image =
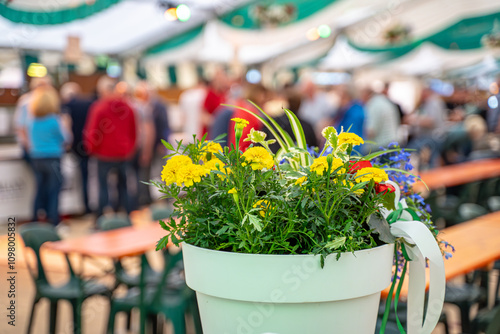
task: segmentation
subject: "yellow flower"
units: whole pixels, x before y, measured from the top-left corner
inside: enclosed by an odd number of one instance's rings
[[[167,185],[171,185],[173,183],[177,181],[177,174],[180,168],[188,164],[192,164],[192,160],[188,157],[183,155],[176,155],[169,159],[166,164],[165,164],[161,173],[161,178]]]
[[[364,144],[364,142],[362,138],[357,135],[353,133],[349,133],[345,132],[338,135],[338,143],[339,147],[343,145],[343,144],[347,144],[347,145],[351,144],[354,146]]]
[[[310,169],[313,173],[314,172],[319,175],[323,175],[323,174],[328,168],[327,156],[322,156],[320,157],[315,159],[310,167]]]
[[[203,166],[192,164],[188,164],[179,169],[177,173],[177,179],[176,181],[178,185],[184,184],[184,186],[189,187],[196,183],[201,182],[201,176],[207,175],[205,169]]]
[[[207,162],[209,154],[210,155],[212,156],[212,159],[214,159],[214,153],[221,153],[224,151],[223,150],[220,144],[212,141],[209,141],[205,147],[204,146],[203,150],[205,153],[206,154],[202,155],[201,159],[203,162]]]
[[[334,171],[338,169],[340,167],[344,165],[343,161],[339,158],[334,157],[332,161],[332,171]],[[345,173],[345,168],[342,168],[337,171],[337,174],[341,174]]]
[[[258,200],[253,206],[253,208],[261,208],[261,211],[260,209],[259,214],[263,217],[267,216],[266,215],[266,209],[267,211],[270,207],[270,202],[267,200]]]
[[[235,127],[241,129],[245,128],[250,123],[247,120],[239,118],[232,118],[231,120],[235,122]]]
[[[207,172],[208,173],[213,170],[217,170],[221,171],[222,169],[225,165],[222,161],[216,158],[213,158],[209,161],[204,163],[203,166]]]
[[[314,160],[312,165],[310,166],[310,170],[315,173],[319,175],[323,175],[326,170],[328,169],[328,165],[327,156],[323,156]],[[332,161],[332,168],[331,170],[333,171],[337,169],[343,165],[343,163],[341,159],[334,157]],[[338,171],[339,175],[341,173],[345,173],[345,169],[343,168]]]
[[[252,147],[247,149],[245,153],[241,156],[245,158],[245,160],[242,164],[242,166],[250,165],[253,170],[260,170],[265,168],[269,169],[274,166],[274,162],[273,158],[269,152],[265,148],[261,147]]]
[[[237,194],[237,192],[236,188],[235,189],[234,187],[227,192],[230,194]]]
[[[378,168],[372,167],[367,167],[361,169],[356,172],[356,182],[360,183],[363,182],[367,181],[374,180],[375,183],[380,183],[388,180],[388,176],[386,172],[383,170]]]
[[[298,178],[295,183],[295,185],[300,186],[307,180],[307,176],[303,176],[303,177]]]

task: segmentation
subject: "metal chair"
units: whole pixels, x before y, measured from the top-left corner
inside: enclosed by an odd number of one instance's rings
[[[160,282],[155,286],[146,286],[146,274],[145,255],[141,256],[141,265],[140,284],[138,288],[130,289],[124,297],[112,299],[111,303],[110,314],[108,325],[108,334],[113,333],[115,324],[115,317],[118,312],[129,312],[135,308],[139,309],[140,315],[140,334],[145,333],[146,321],[148,319],[154,320],[158,314],[164,315],[166,319],[172,322],[175,334],[185,334],[185,315],[189,310],[194,293],[185,286],[179,289],[168,288],[167,277],[182,258],[182,253],[172,254],[164,252],[168,254],[165,258],[165,265]]]
[[[53,285],[48,281],[40,254],[40,247],[46,242],[60,240],[53,225],[44,223],[30,223],[23,225],[20,229],[20,233],[26,246],[34,251],[36,258],[36,270],[30,267],[27,260],[29,271],[35,283],[36,291],[32,307],[27,333],[31,332],[34,311],[37,304],[42,298],[47,298],[50,302],[50,329],[49,333],[55,333],[56,328],[57,306],[59,300],[66,300],[71,303],[73,310],[74,333],[81,333],[81,310],[83,302],[86,298],[96,295],[100,295],[111,298],[111,290],[104,285],[98,283],[94,280],[84,280],[76,276],[69,260],[65,255],[69,273],[69,278],[67,282],[62,285],[57,286]]]

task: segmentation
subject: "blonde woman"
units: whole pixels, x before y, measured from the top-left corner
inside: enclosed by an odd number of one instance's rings
[[[48,220],[55,225],[59,224],[58,199],[62,184],[62,177],[60,165],[60,161],[65,149],[65,145],[69,140],[68,132],[64,130],[59,114],[60,110],[60,103],[57,91],[51,87],[39,87],[33,93],[30,109],[33,118],[28,131],[30,142],[30,153],[33,163],[37,186],[36,198],[34,208],[34,221],[38,220],[38,210],[44,209]]]

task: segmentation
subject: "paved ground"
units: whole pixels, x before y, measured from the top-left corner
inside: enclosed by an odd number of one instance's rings
[[[16,288],[16,327],[7,324],[6,309],[8,301],[5,282],[7,278],[6,240],[5,231],[0,230],[0,278],[1,282],[0,301],[0,333],[7,334],[14,334],[25,333],[35,289],[32,279],[26,267],[25,259],[27,254],[24,250],[22,243],[18,242],[16,254]],[[85,302],[83,308],[83,334],[94,334],[105,333],[109,309],[109,303],[104,297],[92,297]],[[49,279],[53,282],[64,282],[67,277],[64,263],[60,254],[47,252],[44,256],[44,261],[47,265]],[[63,231],[65,238],[71,238],[91,233],[93,226],[93,216],[88,216],[81,218],[67,220],[69,228]],[[47,301],[43,300],[37,306],[35,313],[32,334],[43,334],[48,332],[48,310],[49,306]],[[63,302],[58,309],[57,334],[72,334],[72,315],[70,305]],[[461,334],[458,309],[451,305],[444,305],[449,319],[451,334]],[[141,224],[148,221],[149,213],[146,209],[140,212],[133,212],[132,219],[134,224]],[[117,319],[116,333],[127,333],[124,315],[119,315]],[[148,256],[153,266],[161,267],[161,256],[153,251]],[[95,275],[101,273],[100,269],[88,263],[84,268],[85,275]],[[113,265],[109,259],[96,259],[101,265],[107,267]],[[103,277],[102,282],[111,286],[113,282],[112,276]],[[439,334],[445,333],[440,324],[432,334]],[[137,333],[137,321],[133,321],[131,333]],[[171,329],[166,325],[165,333],[172,333]],[[77,263],[78,258],[71,258],[72,263]],[[497,277],[492,277],[492,285],[496,282]],[[190,326],[188,334],[193,334],[192,327]],[[459,283],[463,279],[459,279],[454,283]],[[116,291],[117,295],[124,291]]]

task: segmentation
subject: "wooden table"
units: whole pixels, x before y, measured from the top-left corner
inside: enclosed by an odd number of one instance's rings
[[[500,159],[486,159],[437,168],[428,171],[422,172],[420,176],[430,190],[433,190],[442,187],[450,187],[469,183],[495,177],[500,177]],[[425,186],[422,182],[418,182],[414,185],[414,189],[419,192],[422,192],[426,190]]]
[[[455,247],[455,251],[452,258],[444,260],[446,280],[450,280],[456,277],[484,267],[490,263],[500,259],[500,212],[495,212],[442,230],[439,235],[439,240],[445,240]],[[408,280],[406,279],[401,293],[402,297],[407,295],[407,286]],[[384,298],[388,297],[389,287],[381,293]],[[447,251],[452,252],[448,247]]]
[[[125,257],[139,255],[155,248],[157,241],[168,232],[162,229],[158,223],[152,223],[144,226],[136,227],[132,226],[108,231],[100,232],[73,239],[67,239],[55,242],[44,243],[44,247],[62,252],[67,254],[74,253],[84,256],[99,256],[113,258],[117,259]]]
[[[500,259],[500,212],[495,212],[475,219],[468,222],[462,223],[445,229],[440,232],[439,238],[448,242],[454,246],[456,251],[451,259],[445,260],[445,271],[447,280],[451,279],[483,267],[492,262]]]

